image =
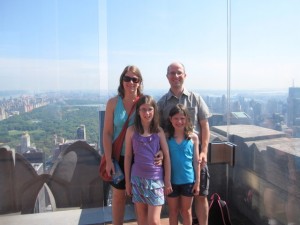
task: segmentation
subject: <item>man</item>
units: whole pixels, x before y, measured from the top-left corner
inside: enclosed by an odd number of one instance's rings
[[[184,86],[184,81],[186,78],[185,68],[183,64],[178,62],[174,62],[168,66],[167,71],[167,78],[170,84],[170,88],[169,92],[162,96],[158,102],[158,105],[160,114],[161,126],[165,128],[168,120],[169,114],[170,109],[175,105],[179,103],[183,104],[188,108],[194,127],[195,132],[197,132],[199,136],[200,148],[199,146],[200,152],[201,177],[200,182],[200,192],[198,196],[195,196],[195,211],[198,221],[200,225],[208,225],[208,213],[209,209],[207,197],[208,193],[209,183],[209,173],[208,168],[206,163],[207,161],[208,143],[209,143],[210,133],[208,121],[210,114],[207,106],[203,99],[198,95],[192,92],[189,92]]]

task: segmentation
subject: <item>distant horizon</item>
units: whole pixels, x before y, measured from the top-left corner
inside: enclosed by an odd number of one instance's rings
[[[83,90],[85,89],[73,89],[67,90],[69,89],[54,90],[48,89],[50,90],[40,90],[36,91],[32,90],[23,90],[19,89],[21,90],[1,90],[0,92],[0,96],[1,98],[5,97],[25,95],[27,94],[31,95],[46,94],[69,93],[73,93],[75,92],[79,94],[99,94],[100,96],[111,95],[117,94],[117,90],[113,89],[105,90],[98,90],[94,89],[94,90],[89,89]],[[231,95],[235,95],[240,93],[243,94],[265,94],[267,95],[276,93],[281,94],[288,94],[289,90],[289,88],[300,88],[300,87],[289,87],[285,89],[280,88],[268,89],[232,89],[230,93]],[[227,90],[215,89],[188,89],[191,91],[195,92],[199,94],[203,93],[218,94],[227,94]],[[165,89],[156,88],[148,89],[144,89],[143,92],[144,94],[148,94],[152,93],[156,95],[158,94],[162,94],[166,93],[169,89],[169,87]]]
[[[100,92],[115,92],[118,90],[116,89],[113,88],[109,89],[101,89],[103,90],[98,89],[45,89],[41,90],[23,89],[4,89],[0,90],[0,95],[1,93],[12,92],[32,92],[36,93],[57,92],[74,92],[78,91],[87,92],[97,92],[100,90]],[[265,92],[272,91],[284,91],[289,89],[290,88],[300,88],[300,86],[292,86],[294,87],[280,88],[259,88],[239,89],[231,89],[231,91],[239,91],[243,92],[248,91],[263,91],[261,92],[267,91]],[[226,91],[227,93],[227,89],[206,89],[200,88],[198,89],[185,87],[191,91],[199,90],[204,91],[221,91],[219,92]],[[166,88],[143,88],[143,91],[153,91],[151,90],[158,91],[167,91],[171,88],[169,86]]]

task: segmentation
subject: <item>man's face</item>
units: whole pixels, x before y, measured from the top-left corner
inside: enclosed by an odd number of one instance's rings
[[[178,88],[182,87],[186,76],[184,69],[181,64],[173,64],[169,66],[167,77],[169,82],[171,86],[171,88]]]

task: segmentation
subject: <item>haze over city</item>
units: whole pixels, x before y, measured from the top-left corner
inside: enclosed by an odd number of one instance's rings
[[[125,66],[129,64],[135,64],[141,69],[144,79],[145,90],[169,88],[165,75],[168,64],[174,61],[181,61],[186,67],[187,76],[186,86],[192,89],[226,90],[228,68],[230,68],[232,89],[247,90],[286,90],[291,86],[299,86],[300,81],[300,28],[300,2],[291,0],[281,1],[231,1],[230,17],[226,17],[228,10],[226,1],[137,1],[133,0],[123,1],[119,0],[109,1],[100,0],[78,1],[71,0],[63,1],[54,0],[50,1],[28,0],[11,1],[5,0],[0,2],[0,77],[2,90],[29,90],[33,91],[56,90],[116,90],[119,76]],[[227,40],[227,20],[231,18],[231,41],[229,46]],[[232,59],[228,65],[228,48]]]

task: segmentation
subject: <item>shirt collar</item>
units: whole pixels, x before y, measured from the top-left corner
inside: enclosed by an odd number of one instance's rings
[[[167,94],[167,98],[168,100],[173,97],[177,98],[173,93],[170,88]],[[183,90],[182,96],[183,95],[189,96],[190,93],[189,92],[185,87]]]

